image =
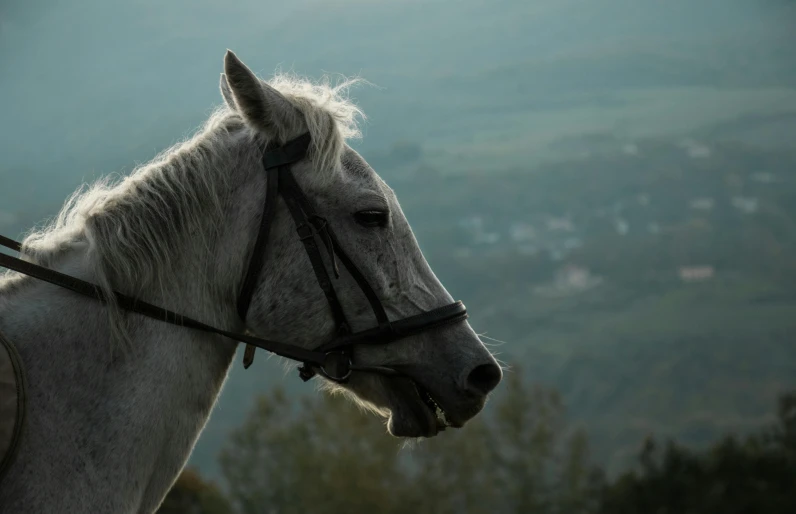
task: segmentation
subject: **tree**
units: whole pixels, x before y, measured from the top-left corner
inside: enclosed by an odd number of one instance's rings
[[[468,514],[529,512],[546,514],[749,513],[781,514],[796,512],[796,392],[780,396],[775,424],[742,440],[730,435],[702,452],[670,442],[662,445],[647,437],[638,456],[638,467],[607,483],[601,471],[590,463],[587,440],[583,431],[566,428],[561,401],[556,392],[524,382],[520,372],[509,373],[502,391],[485,413],[463,429],[415,444],[409,451],[399,451],[401,443],[385,435],[379,422],[342,399],[314,397],[290,403],[281,389],[260,399],[245,424],[233,433],[220,459],[230,491],[230,501],[190,469],[182,475],[159,511],[211,514],[234,512],[313,513],[359,512]]]
[[[228,483],[233,503],[240,513],[277,512],[281,514],[312,512],[316,514],[347,512],[399,512],[401,495],[395,492],[404,490],[406,478],[396,464],[399,457],[399,442],[385,434],[386,430],[373,415],[366,416],[349,402],[339,397],[326,398],[314,397],[291,403],[280,387],[270,395],[261,397],[246,421],[232,436],[222,452],[220,460],[222,471]]]
[[[742,441],[733,436],[726,437],[704,452],[694,451],[672,442],[667,443],[662,451],[651,438],[647,440],[639,456],[639,469],[626,473],[604,488],[600,511],[615,514],[630,514],[651,512],[717,514],[753,513],[782,514],[796,512],[796,396],[795,392],[780,396],[777,423],[757,434],[753,434]]]
[[[500,512],[567,513],[576,514],[589,511],[601,474],[589,464],[588,442],[583,431],[567,429],[563,407],[558,392],[526,382],[520,370],[516,368],[506,376],[501,393],[487,413],[473,421],[464,429],[427,442],[425,450],[413,453],[417,468],[415,492],[422,499],[411,512],[418,513],[470,513],[474,514]]]
[[[589,464],[587,439],[581,431],[567,431],[561,402],[556,392],[526,383],[519,370],[509,374],[502,392],[482,415],[460,430],[450,430],[437,437],[408,445],[387,435],[381,422],[343,399],[314,397],[291,403],[280,388],[259,400],[244,425],[234,432],[221,454],[222,471],[229,486],[231,501],[239,512],[312,513],[367,512],[423,514],[517,512],[560,513],[590,513],[598,472]]]
[[[204,480],[195,469],[187,468],[181,474],[157,511],[158,514],[232,514],[230,503],[215,484]]]

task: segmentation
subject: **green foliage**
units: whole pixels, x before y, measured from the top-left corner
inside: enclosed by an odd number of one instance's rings
[[[372,415],[366,416],[343,398],[303,398],[294,406],[279,387],[272,395],[260,397],[245,423],[233,433],[220,458],[222,472],[227,481],[234,504],[242,513],[260,513],[265,504],[281,513],[366,512],[397,512],[399,498],[391,495],[392,489],[405,490],[405,478],[396,464],[399,457],[398,441],[384,435],[385,431]]]
[[[594,494],[601,482],[601,472],[590,463],[587,437],[581,430],[572,430],[566,423],[563,406],[558,393],[538,385],[531,385],[517,369],[507,375],[500,394],[490,409],[460,432],[447,434],[427,442],[427,447],[413,455],[418,471],[414,490],[420,496],[414,512],[451,513],[531,512],[540,513],[575,512],[592,505]]]
[[[205,481],[196,470],[188,468],[183,471],[157,511],[158,514],[232,514],[230,503],[214,483]]]
[[[648,437],[638,457],[638,468],[608,482],[601,470],[591,464],[586,433],[567,427],[558,393],[524,381],[520,374],[508,373],[503,392],[486,412],[466,427],[400,450],[399,443],[385,434],[380,422],[340,397],[306,399],[292,406],[281,390],[260,398],[245,424],[233,434],[220,458],[229,490],[229,501],[190,470],[184,472],[159,511],[217,514],[274,512],[288,513],[380,512],[402,514],[489,514],[493,513],[606,514],[689,513],[700,514],[789,514],[796,511],[796,391],[779,398],[777,422],[742,440],[730,435],[704,450],[696,450],[670,441],[663,447]]]
[[[380,421],[338,397],[303,399],[298,409],[290,404],[281,390],[260,399],[244,425],[234,432],[221,456],[221,464],[233,504],[243,513],[262,512],[265,505],[279,513],[305,512],[322,513],[354,512],[423,513],[560,512],[585,511],[591,504],[601,474],[589,463],[588,443],[583,432],[568,430],[557,393],[527,383],[519,372],[509,373],[504,391],[488,410],[465,427],[401,450],[402,443],[386,435]]]
[[[705,451],[695,451],[670,441],[661,451],[652,439],[647,440],[639,457],[640,469],[626,473],[604,489],[600,512],[607,514],[639,514],[651,512],[670,513],[728,514],[743,513],[789,514],[796,512],[796,392],[780,397],[778,412],[778,423],[742,440],[729,435]]]

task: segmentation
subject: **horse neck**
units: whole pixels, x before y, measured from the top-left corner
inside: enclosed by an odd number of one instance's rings
[[[83,511],[144,512],[155,509],[185,464],[219,394],[235,352],[236,344],[226,339],[170,325],[133,314],[126,315],[130,343],[111,352],[111,327],[106,309],[97,302],[44,283],[26,279],[0,294],[0,330],[18,346],[27,372],[29,405],[27,430],[16,462],[0,486],[0,505],[13,511]],[[205,252],[219,249],[186,248],[173,258],[186,262],[175,282],[182,285],[177,291],[159,291],[154,287],[142,292],[142,298],[204,321],[218,299],[207,296],[208,289],[192,280],[191,255],[196,263]],[[221,279],[244,268],[240,263],[246,252],[249,227],[230,222],[229,230],[222,231],[217,266]],[[96,278],[82,251],[74,251],[60,259],[51,267],[92,282]],[[242,207],[254,208],[256,198],[232,206],[229,215],[238,218]],[[231,324],[234,308],[232,304],[220,318]],[[242,327],[227,324],[224,328],[236,330]]]

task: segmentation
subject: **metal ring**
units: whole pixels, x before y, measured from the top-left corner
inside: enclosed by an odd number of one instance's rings
[[[328,373],[325,367],[325,363],[319,367],[321,374],[328,379],[337,382],[344,382],[351,376],[353,363],[350,355],[346,355],[341,352],[330,351],[332,352],[326,352],[325,356],[328,357],[333,354],[338,354],[343,355],[347,357],[348,364],[346,372],[343,376],[339,377],[334,376]]]

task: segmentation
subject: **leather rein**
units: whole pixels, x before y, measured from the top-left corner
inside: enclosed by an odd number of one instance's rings
[[[385,344],[438,327],[465,320],[468,316],[465,306],[460,301],[396,321],[390,321],[379,298],[362,273],[344,251],[326,220],[317,214],[290,171],[291,165],[305,158],[311,141],[308,132],[280,146],[264,150],[262,161],[266,176],[266,196],[258,234],[237,303],[237,313],[245,321],[257,281],[262,269],[268,236],[275,217],[277,196],[281,196],[288,208],[319,284],[329,304],[337,328],[334,338],[313,350],[286,343],[261,338],[248,333],[233,332],[214,327],[178,313],[114,291],[111,293],[119,308],[160,321],[223,336],[247,344],[243,362],[245,369],[250,366],[257,348],[300,362],[299,375],[306,382],[318,372],[326,378],[339,383],[345,383],[353,371],[369,371],[394,376],[402,373],[389,367],[356,365],[352,359],[353,346],[357,344]],[[321,254],[321,247],[327,252],[335,278],[339,278],[338,260],[347,270],[367,298],[377,322],[377,326],[357,332],[352,332]],[[104,291],[97,285],[0,252],[1,266],[105,303],[109,300]],[[19,242],[0,235],[0,245],[21,253],[22,246]]]

